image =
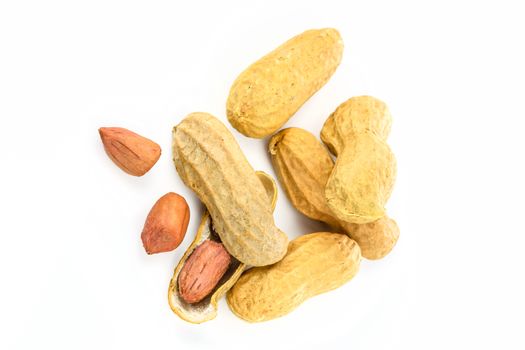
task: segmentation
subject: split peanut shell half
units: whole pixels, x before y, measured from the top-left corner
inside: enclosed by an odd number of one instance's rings
[[[232,255],[230,265],[225,273],[211,293],[198,303],[190,304],[183,300],[179,295],[178,280],[179,274],[187,260],[196,248],[206,240],[211,240],[220,242],[220,238],[213,228],[212,220],[207,209],[203,214],[195,239],[187,250],[175,269],[169,285],[168,296],[168,300],[170,307],[174,313],[187,322],[198,324],[214,319],[216,317],[218,308],[218,300],[233,286],[247,266],[236,259]],[[267,174],[261,171],[256,172],[267,193],[272,209],[274,209],[277,197],[277,189],[275,181]]]

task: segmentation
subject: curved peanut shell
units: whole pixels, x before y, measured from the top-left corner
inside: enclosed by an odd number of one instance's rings
[[[247,266],[233,257],[228,269],[215,288],[213,292],[201,301],[195,304],[190,304],[184,301],[179,295],[178,280],[179,274],[185,263],[192,253],[200,244],[209,239],[217,241],[220,239],[213,229],[212,221],[208,212],[206,210],[202,216],[201,222],[195,238],[179,262],[170,281],[168,292],[168,300],[170,307],[174,313],[184,320],[193,323],[202,323],[215,318],[218,310],[218,301],[233,285],[238,279]],[[265,188],[267,192],[268,200],[272,208],[275,208],[277,196],[277,188],[273,179],[267,174],[261,171],[256,171],[257,175]]]
[[[333,154],[337,156],[342,151],[344,142],[354,133],[359,133],[368,131],[385,141],[390,133],[392,118],[387,105],[382,101],[376,98],[369,96],[353,97],[341,104],[337,108],[327,119],[321,131],[321,138]]]
[[[321,142],[312,134],[304,129],[296,128],[288,128],[280,131],[271,138],[269,144],[269,150],[274,168],[279,180],[292,204],[299,212],[312,219],[325,222],[335,229],[346,233],[360,245],[362,256],[368,259],[380,259],[389,253],[395,245],[399,236],[399,229],[395,221],[386,216],[370,223],[361,225],[341,221],[334,217],[326,202],[324,192],[325,186],[334,167],[334,163],[328,152]]]
[[[226,107],[228,118],[233,127],[246,136],[260,138],[270,135],[278,129],[316,92],[325,84],[335,71],[341,61],[343,49],[343,42],[337,30],[330,28],[309,30],[289,40],[250,66],[240,74],[231,87]]]
[[[306,130],[294,127],[281,130],[270,139],[269,148],[272,163],[278,178],[293,206],[306,216],[312,219],[325,222],[335,227],[339,227],[339,224],[332,214],[326,203],[324,188],[334,166],[334,162],[325,148],[313,135]]]
[[[288,242],[287,236],[275,226],[271,207],[268,202],[265,189],[239,147],[233,136],[219,120],[207,113],[192,113],[173,129],[173,149],[175,166],[183,182],[194,191],[210,212],[214,227],[228,252],[238,260],[248,265],[257,266],[269,265],[278,261],[284,256]]]
[[[274,265],[250,269],[242,275],[227,295],[227,303],[234,314],[243,319],[250,322],[258,322],[270,320],[288,314],[306,300],[316,295],[338,288],[354,277],[358,271],[361,258],[360,249],[356,242],[351,239],[346,235],[326,232],[321,232],[304,235],[290,242],[287,255],[279,262]]]
[[[380,138],[369,132],[351,134],[336,161],[335,166],[326,184],[325,193],[328,205],[334,216],[341,220],[358,224],[365,224],[380,219],[386,215],[384,206],[391,194],[396,175],[396,161],[388,145]]]

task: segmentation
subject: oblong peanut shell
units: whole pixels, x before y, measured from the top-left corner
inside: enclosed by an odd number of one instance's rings
[[[312,219],[325,222],[334,227],[340,227],[327,205],[324,193],[325,186],[334,166],[334,162],[325,147],[316,139],[314,135],[304,129],[292,127],[284,129],[272,136],[268,146],[272,164],[278,178],[293,206],[302,213]]]
[[[233,127],[243,134],[250,137],[261,138],[271,134],[281,127],[309,98],[325,84],[335,71],[341,61],[343,49],[343,43],[338,31],[332,28],[325,28],[306,31],[294,37],[254,63],[239,75],[231,87],[226,108],[228,118]]]
[[[358,271],[361,258],[360,249],[356,242],[351,239],[346,235],[326,232],[321,232],[304,235],[290,242],[287,255],[279,262],[274,265],[250,269],[242,275],[227,295],[227,303],[234,314],[243,319],[250,322],[258,322],[270,320],[288,314],[306,300],[316,295],[338,288],[354,277]]]
[[[326,184],[334,167],[334,163],[328,151],[318,139],[312,133],[300,128],[286,128],[271,137],[269,144],[269,150],[274,168],[278,178],[292,204],[299,212],[312,219],[325,222],[337,231],[346,233],[359,244],[362,256],[368,259],[381,259],[392,250],[399,237],[399,229],[397,223],[392,219],[386,216],[366,224],[356,224],[345,222],[334,217],[327,204],[324,192]]]
[[[184,301],[179,294],[178,279],[180,273],[185,263],[195,249],[201,244],[207,240],[218,240],[217,234],[214,232],[211,218],[208,211],[204,210],[198,230],[193,242],[188,248],[176,267],[170,282],[168,290],[168,300],[171,310],[182,319],[188,322],[198,324],[214,319],[218,311],[218,301],[235,283],[247,266],[233,257],[227,270],[212,292],[200,302],[194,304],[190,304]],[[277,187],[274,180],[267,174],[261,171],[257,171],[256,173],[267,193],[267,199],[273,211],[274,210],[277,198]]]
[[[326,184],[325,193],[328,206],[336,218],[348,222],[359,224],[364,224],[377,220],[386,215],[384,207],[391,194],[396,175],[396,160],[388,145],[380,138],[369,132],[353,133],[349,138],[337,159],[333,170]]]
[[[284,256],[288,242],[287,236],[275,226],[271,207],[268,202],[265,189],[239,147],[233,136],[219,120],[207,113],[192,113],[173,129],[173,149],[175,166],[183,182],[194,191],[210,212],[214,227],[229,253],[243,263],[254,266],[262,266],[277,262]]]

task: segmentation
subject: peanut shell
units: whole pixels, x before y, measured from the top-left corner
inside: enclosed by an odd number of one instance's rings
[[[326,202],[324,191],[327,182],[334,167],[334,163],[327,150],[315,136],[306,130],[298,128],[288,128],[280,131],[270,139],[269,147],[272,163],[279,180],[292,204],[297,210],[309,218],[327,223],[335,230],[346,233],[360,245],[362,256],[368,259],[380,259],[389,253],[397,242],[399,235],[399,229],[395,221],[386,216],[370,223],[361,225],[345,222],[334,217]]]
[[[264,186],[261,183],[239,147],[233,136],[219,120],[207,113],[192,113],[173,129],[173,149],[175,166],[183,182],[194,191],[210,212],[215,229],[229,253],[243,263],[254,266],[268,265],[277,262],[284,256],[288,242],[287,236],[275,226],[271,207],[268,202]]]
[[[206,209],[202,216],[201,222],[194,240],[181,259],[175,269],[169,285],[168,294],[168,300],[171,310],[185,321],[193,323],[202,323],[213,319],[216,317],[218,309],[218,301],[235,283],[246,268],[246,265],[240,262],[232,256],[230,265],[211,293],[198,303],[192,304],[187,303],[179,294],[178,279],[179,275],[187,260],[198,246],[207,240],[220,241],[219,237],[213,229],[212,221],[209,213]],[[277,196],[277,187],[273,179],[267,174],[258,170],[256,174],[266,190],[267,195],[267,199],[272,209],[275,207]]]
[[[327,28],[306,31],[294,37],[254,63],[239,75],[231,87],[226,107],[228,119],[234,128],[246,136],[260,138],[270,135],[278,129],[316,92],[325,84],[335,71],[341,61],[343,49],[343,43],[338,31],[332,28]]]
[[[326,184],[325,193],[328,205],[334,216],[343,221],[359,224],[363,224],[378,220],[386,215],[384,207],[391,194],[396,175],[396,161],[388,145],[380,138],[369,132],[353,133],[346,142],[336,161],[335,166]]]
[[[361,258],[360,249],[357,243],[346,235],[326,232],[320,232],[305,235],[293,240],[290,244],[286,256],[279,262],[270,266],[252,268],[243,274],[227,295],[227,301],[230,308],[235,315],[249,322],[258,322],[270,320],[288,314],[296,308],[306,300],[314,296],[340,287],[354,277],[358,271]]]
[[[399,238],[400,232],[396,221],[386,216],[385,216],[377,220],[366,224],[356,224],[345,222],[340,222],[344,232],[345,232],[359,244],[363,257],[370,260],[375,260],[383,258],[392,251]]]
[[[340,227],[338,220],[334,218],[326,203],[324,192],[325,185],[334,167],[334,162],[325,147],[308,131],[298,128],[286,128],[277,133],[271,138],[268,146],[271,160],[277,176],[293,206],[306,216],[312,219],[325,222],[336,228]]]

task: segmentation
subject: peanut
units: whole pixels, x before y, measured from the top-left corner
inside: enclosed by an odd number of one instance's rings
[[[358,271],[361,257],[360,249],[356,242],[345,235],[325,232],[320,232],[301,236],[290,243],[286,256],[279,262],[270,266],[252,268],[244,273],[227,295],[227,301],[233,313],[245,320],[251,322],[258,322],[270,320],[287,314],[311,297],[338,288],[353,278]]]
[[[221,243],[207,240],[197,247],[187,260],[179,275],[178,281],[180,296],[188,303],[195,303],[200,301],[210,293],[217,284],[226,271],[232,259]]]
[[[154,205],[148,214],[141,236],[144,248],[148,254],[152,254],[170,251],[178,247],[184,238],[188,226],[190,215],[190,211],[186,200],[181,196],[175,193],[171,192],[161,197]]]
[[[275,226],[271,207],[268,202],[265,189],[239,147],[233,136],[219,120],[207,113],[193,113],[186,117],[173,131],[173,149],[175,166],[183,182],[194,191],[210,212],[214,227],[228,252],[240,261],[248,265],[261,266],[277,262],[284,256],[288,242],[287,236]]]
[[[289,40],[250,66],[242,72],[232,85],[227,102],[227,116],[233,127],[246,136],[260,138],[270,135],[278,129],[316,92],[325,84],[335,71],[341,61],[343,49],[343,42],[337,30],[330,28],[315,30],[309,30]]]
[[[390,149],[386,143],[370,132],[349,134],[349,140],[345,142],[343,150],[338,156],[333,170],[326,184],[325,193],[328,206],[338,219],[359,224],[369,223],[385,216],[384,205],[389,198],[395,181],[396,173],[396,161]]]
[[[205,298],[196,304],[189,304],[182,298],[179,292],[178,282],[178,278],[187,261],[197,247],[210,240],[218,240],[219,238],[212,227],[212,222],[209,213],[205,211],[194,240],[181,259],[176,268],[171,279],[168,292],[168,299],[170,307],[175,314],[187,321],[193,323],[203,323],[216,317],[218,309],[218,301],[233,285],[237,281],[241,274],[245,270],[246,265],[241,263],[236,259],[232,257],[229,267],[214,289],[210,296]],[[267,174],[258,170],[256,173],[266,191],[268,203],[274,210],[277,196],[277,187],[275,181]]]
[[[328,205],[335,217],[341,220],[358,224],[368,223],[377,220],[385,215],[384,206],[390,196],[396,175],[396,160],[386,142],[391,126],[391,116],[385,104],[381,101],[369,96],[358,96],[350,99],[338,107],[325,123],[321,132],[321,138],[333,153],[338,156],[334,169],[326,184],[325,193]]]
[[[127,129],[116,127],[103,127],[98,130],[107,154],[114,163],[120,168],[127,173],[134,176],[141,176],[148,172],[158,160],[161,154],[160,146],[154,142]]]
[[[312,219],[325,222],[338,231],[346,233],[360,245],[362,256],[368,259],[380,259],[390,252],[396,243],[399,236],[399,229],[395,221],[385,216],[373,222],[359,225],[336,219],[325,201],[324,188],[334,167],[334,163],[327,150],[315,136],[304,129],[296,128],[287,128],[274,135],[269,141],[269,150],[275,171],[286,193],[292,204],[299,212]]]

